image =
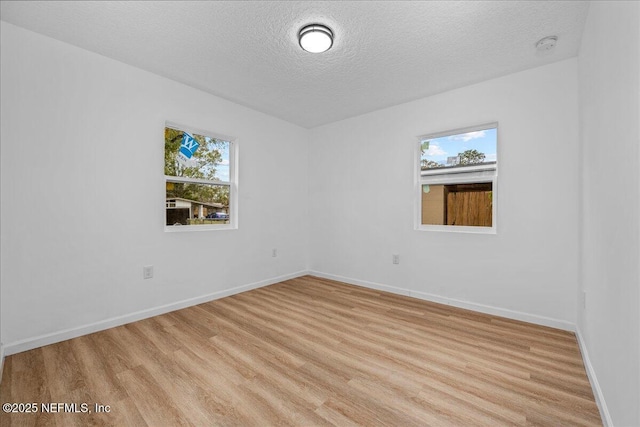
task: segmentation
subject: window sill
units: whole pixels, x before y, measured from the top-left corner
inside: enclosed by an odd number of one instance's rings
[[[424,225],[420,224],[414,229],[417,231],[428,231],[439,232],[458,233],[481,234],[497,234],[496,227],[463,226],[432,225]]]
[[[187,232],[209,231],[230,230],[235,230],[239,227],[231,224],[225,224],[223,225],[196,225],[188,226],[190,225],[174,226],[165,226],[164,232],[174,233]]]

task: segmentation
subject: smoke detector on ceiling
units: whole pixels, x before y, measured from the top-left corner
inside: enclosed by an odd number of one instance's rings
[[[558,38],[557,36],[549,36],[541,39],[536,43],[536,49],[540,52],[546,52],[550,51],[556,46]]]

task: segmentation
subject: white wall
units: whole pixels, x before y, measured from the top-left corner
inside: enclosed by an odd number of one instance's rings
[[[1,284],[1,335],[8,354],[83,331],[109,326],[119,319],[132,319],[138,312],[212,294],[232,292],[234,287],[258,285],[307,270],[307,207],[305,202],[307,195],[307,130],[223,100],[169,80],[2,22],[1,27]],[[239,138],[241,167],[240,172],[239,229],[227,231],[164,233],[163,131],[165,119]],[[155,278],[142,280],[142,265],[155,265]],[[271,248],[278,248],[278,258],[271,258]]]
[[[312,130],[309,149],[310,269],[323,275],[375,287],[394,287],[396,291],[569,329],[575,324],[578,265],[579,170],[578,143],[577,61],[573,59],[500,78],[328,125]],[[498,231],[496,235],[415,231],[414,226],[414,149],[419,135],[493,122],[499,122]],[[400,254],[400,265],[392,265],[393,253]]]
[[[579,56],[580,100],[580,136],[582,152],[583,198],[582,250],[580,293],[586,290],[586,308],[579,306],[578,327],[585,342],[592,369],[605,402],[605,419],[617,426],[640,426],[640,173],[640,2],[593,2],[590,7]]]

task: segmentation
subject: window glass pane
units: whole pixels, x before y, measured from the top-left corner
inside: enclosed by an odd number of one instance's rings
[[[493,195],[493,186],[491,182],[481,183],[443,184],[422,185],[422,201],[421,224],[426,225],[477,226],[482,227],[492,227]]]
[[[166,184],[166,225],[198,225],[229,224],[229,186],[174,182],[167,181]]]
[[[421,169],[424,170],[450,168],[461,168],[476,165],[484,165],[495,164],[497,161],[497,128],[484,129],[464,133],[425,139],[421,140]]]
[[[230,182],[230,169],[229,160],[230,142],[221,140],[207,136],[195,134],[190,134],[181,130],[165,127],[165,160],[164,175]]]

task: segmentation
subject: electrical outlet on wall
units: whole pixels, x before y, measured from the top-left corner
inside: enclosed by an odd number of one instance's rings
[[[273,249],[272,250],[272,257],[277,257],[277,249],[275,248]]]
[[[143,278],[145,279],[149,279],[153,278],[153,265],[143,266]]]
[[[398,254],[393,254],[392,257],[392,263],[395,264],[399,264],[400,261],[399,256]]]

